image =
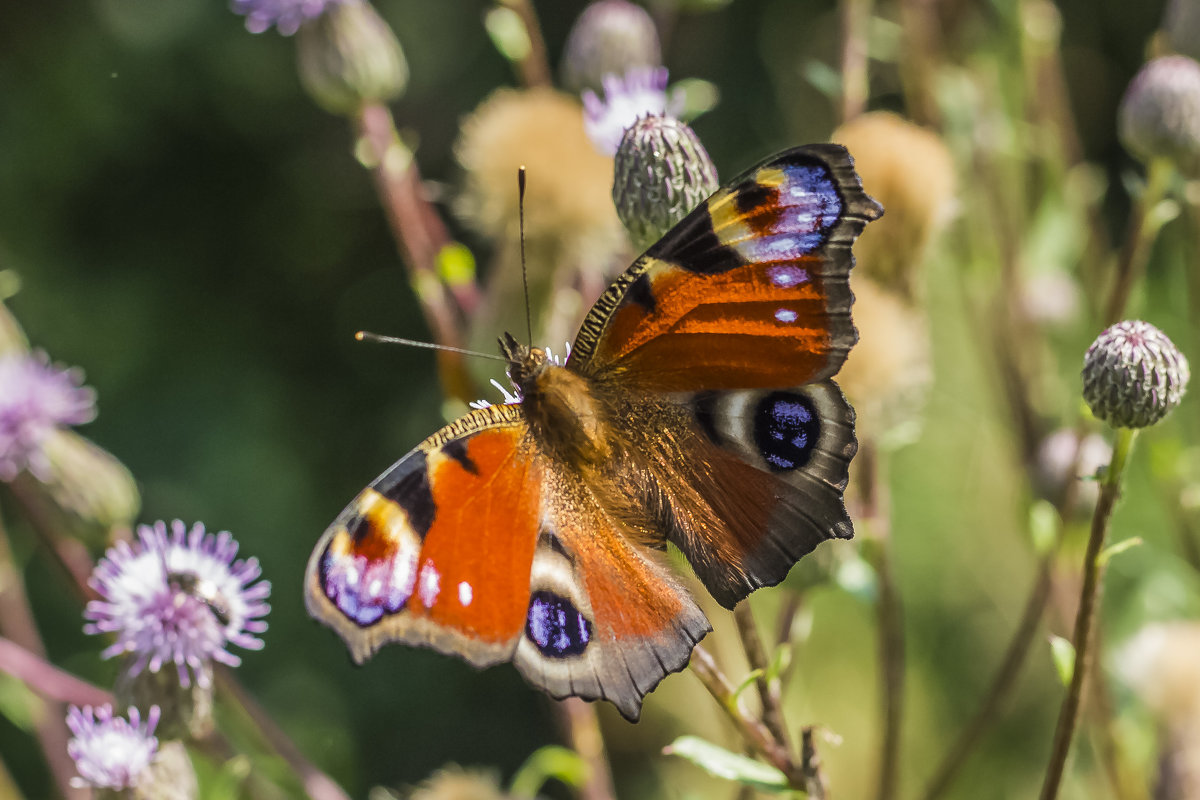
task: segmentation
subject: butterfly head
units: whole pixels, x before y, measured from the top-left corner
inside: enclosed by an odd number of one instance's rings
[[[508,362],[507,373],[510,379],[521,395],[525,395],[545,370],[550,360],[543,349],[522,344],[507,331],[499,341],[501,353]]]

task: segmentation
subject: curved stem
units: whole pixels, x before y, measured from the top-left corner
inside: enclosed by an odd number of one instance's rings
[[[1150,248],[1162,225],[1162,220],[1157,219],[1154,212],[1165,193],[1173,168],[1166,158],[1157,158],[1148,164],[1146,184],[1132,211],[1126,236],[1117,265],[1116,278],[1106,307],[1104,327],[1111,326],[1123,318],[1134,283],[1143,271],[1149,256]]]
[[[763,721],[780,744],[790,751],[791,747],[781,704],[779,680],[775,679],[768,679],[766,673],[769,667],[769,659],[752,613],[748,599],[736,604],[733,613],[750,669],[760,672],[755,681],[763,711]]]
[[[783,745],[778,742],[764,723],[747,713],[738,701],[733,685],[719,668],[711,655],[699,644],[694,649],[688,667],[701,681],[737,728],[750,747],[787,776],[792,788],[803,790],[805,783],[805,777]]]
[[[1110,465],[1101,483],[1101,491],[1094,514],[1084,562],[1083,581],[1074,629],[1075,664],[1070,685],[1061,707],[1054,737],[1050,761],[1040,796],[1041,800],[1053,800],[1057,797],[1078,720],[1085,684],[1093,659],[1098,603],[1104,568],[1100,559],[1120,486],[1120,480],[1136,434],[1135,430],[1119,428]]]

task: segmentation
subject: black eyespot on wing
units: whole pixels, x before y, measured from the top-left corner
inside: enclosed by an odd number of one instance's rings
[[[644,308],[647,314],[652,314],[655,310],[657,303],[655,299],[649,278],[644,272],[631,284],[626,296],[627,300],[636,303]]]
[[[663,259],[691,272],[706,275],[716,275],[744,265],[745,261],[735,250],[722,244],[713,227],[712,219],[706,204],[702,204],[672,230],[671,235],[662,242],[651,247],[647,252],[648,256]]]
[[[372,487],[387,499],[391,500],[401,507],[407,516],[411,528],[417,536],[424,539],[436,515],[436,507],[430,488],[425,453],[415,450],[390,472],[381,477]],[[356,531],[362,531],[363,525],[348,526],[351,536],[357,536]]]
[[[592,638],[592,625],[569,600],[547,591],[536,591],[532,594],[529,606],[525,634],[541,654],[550,658],[563,658],[581,655],[586,649]]]
[[[464,470],[473,475],[478,475],[478,467],[470,457],[464,439],[450,439],[442,448],[443,453],[458,463]]]
[[[765,395],[758,403],[753,420],[755,445],[772,471],[789,471],[805,466],[810,459],[820,437],[820,419],[814,406],[807,397],[792,392],[780,391]]]

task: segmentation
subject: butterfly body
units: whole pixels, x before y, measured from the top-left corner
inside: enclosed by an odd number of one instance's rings
[[[520,402],[477,409],[431,436],[363,491],[326,531],[310,560],[305,589],[309,612],[339,632],[359,662],[390,640],[426,645],[481,666],[511,660],[530,681],[554,695],[610,699],[627,718],[637,719],[643,698],[667,673],[683,668],[695,643],[711,629],[706,617],[661,558],[669,542],[679,548],[711,596],[729,608],[756,588],[781,582],[795,561],[826,539],[853,535],[841,495],[854,451],[853,412],[831,380],[856,337],[850,318],[850,242],[880,208],[863,193],[845,150],[828,144],[786,151],[734,180],[666,235],[608,288],[587,317],[565,365],[507,335],[500,342]]]

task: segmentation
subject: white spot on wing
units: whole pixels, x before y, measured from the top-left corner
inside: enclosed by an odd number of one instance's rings
[[[792,265],[779,265],[768,268],[768,276],[772,283],[777,286],[783,288],[793,287],[806,282],[810,279],[806,270]]]
[[[791,323],[796,321],[798,317],[797,312],[793,310],[784,308],[779,308],[774,315],[776,320],[783,323]]]
[[[418,591],[418,595],[422,603],[426,608],[430,608],[436,600],[440,591],[440,575],[431,560],[426,560],[420,571]]]
[[[473,591],[471,586],[468,582],[464,581],[459,583],[458,588],[458,595],[460,603],[463,607],[471,606],[470,605],[473,599]]]

